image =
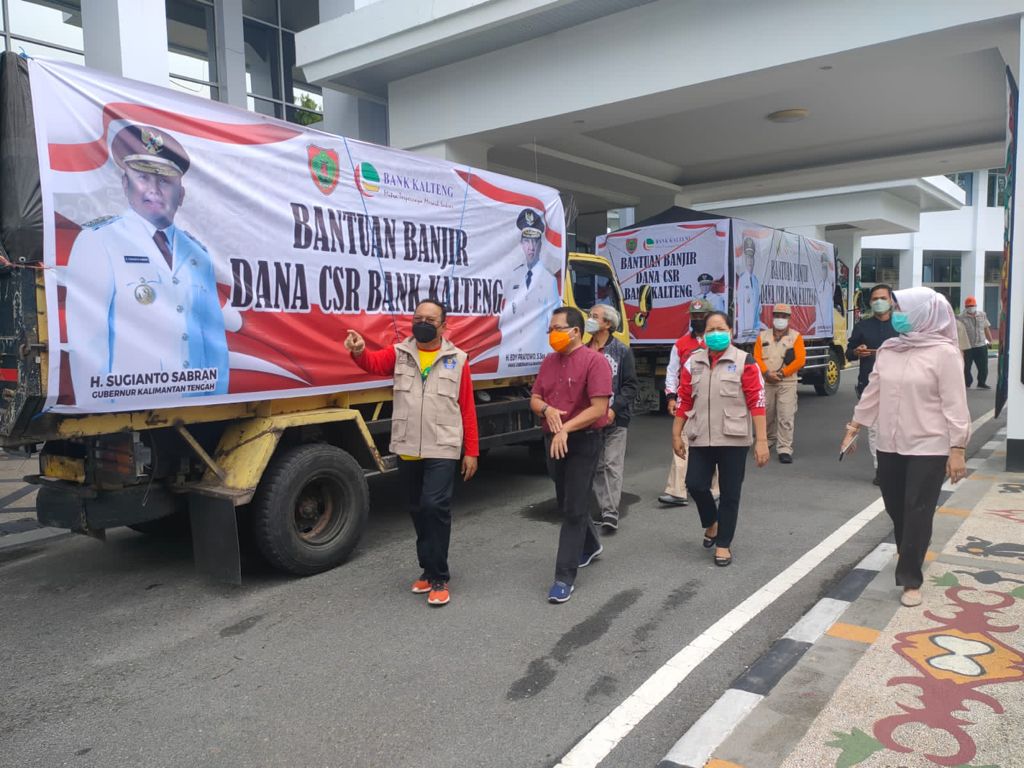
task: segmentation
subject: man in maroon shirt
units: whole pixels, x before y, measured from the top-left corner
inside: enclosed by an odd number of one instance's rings
[[[451,530],[451,499],[460,456],[463,480],[468,481],[477,471],[478,431],[470,369],[465,353],[443,337],[446,326],[446,309],[435,300],[425,300],[418,305],[413,317],[411,338],[376,351],[365,350],[365,343],[358,333],[349,329],[345,344],[359,368],[378,376],[394,378],[392,426],[390,450],[399,455],[399,476],[409,494],[410,510],[417,536],[417,554],[423,573],[412,585],[412,593],[428,593],[428,604],[435,606],[447,604],[450,600],[448,555]]]
[[[605,424],[612,387],[612,371],[605,357],[583,344],[584,318],[578,309],[564,306],[555,310],[549,324],[549,343],[555,351],[544,359],[532,390],[531,409],[542,419],[548,453],[548,470],[555,483],[557,500],[563,518],[556,561],[555,580],[548,596],[549,603],[564,603],[570,599],[578,568],[588,566],[603,550],[590,515],[590,501],[595,471],[602,447],[601,429]]]

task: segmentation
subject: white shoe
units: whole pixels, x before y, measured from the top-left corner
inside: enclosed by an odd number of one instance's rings
[[[915,607],[921,605],[923,599],[922,594],[920,589],[905,588],[901,596],[900,601],[903,606],[910,607]]]

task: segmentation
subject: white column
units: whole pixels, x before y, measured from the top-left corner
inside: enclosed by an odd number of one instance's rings
[[[1021,130],[1022,104],[1024,100],[1019,98],[1017,112],[1014,122],[1017,127],[1015,168],[1019,169],[1015,175],[1013,204],[1015,225],[1012,246],[1014,258],[1010,289],[1010,312],[1007,342],[1009,350],[1007,417],[1007,453],[1006,468],[1011,471],[1024,471],[1024,385],[1021,380],[1024,321],[1024,261],[1021,257],[1024,253],[1024,177],[1021,172],[1021,163],[1024,159],[1024,137]],[[1018,63],[1024,63],[1024,16],[1019,20],[1018,33]],[[1024,67],[1018,66],[1018,72],[1024,71]]]
[[[220,93],[219,100],[242,108],[247,108],[246,74],[242,10],[242,0],[218,0],[214,5],[218,76],[220,83]]]
[[[482,169],[487,169],[487,151],[489,146],[479,141],[468,139],[458,139],[412,148],[413,152],[444,160],[461,165],[465,165]]]
[[[981,308],[984,298],[984,279],[985,251],[982,245],[983,214],[986,206],[987,170],[980,170],[973,173],[973,202],[971,214],[971,250],[963,254],[961,269],[961,310],[963,301],[969,296],[975,296]]]
[[[118,75],[163,86],[168,86],[169,66],[165,0],[88,0],[82,3],[82,18],[86,65],[98,69]]]
[[[921,286],[923,273],[923,251],[918,233],[913,233],[911,237],[911,249],[900,252],[900,275],[898,288],[907,288]]]

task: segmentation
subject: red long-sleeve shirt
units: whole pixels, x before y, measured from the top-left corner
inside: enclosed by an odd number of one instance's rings
[[[754,416],[766,414],[764,381],[759,368],[752,355],[748,354],[745,361],[741,378],[741,384],[750,413]],[[678,392],[677,413],[684,414],[693,409],[693,395],[690,362],[688,361],[682,368],[680,372],[680,383]],[[712,367],[716,365],[722,353],[718,352],[708,352]]]
[[[479,456],[479,438],[474,396],[470,368],[468,361],[463,367],[458,399],[464,435],[464,454],[468,456]],[[365,371],[380,376],[393,376],[397,357],[394,345],[377,351],[365,350],[360,356],[352,355],[354,362]]]

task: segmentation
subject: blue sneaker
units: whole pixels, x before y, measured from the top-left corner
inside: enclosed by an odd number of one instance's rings
[[[599,543],[598,548],[588,555],[586,554],[583,555],[578,567],[583,568],[588,566],[603,553],[603,545]]]
[[[569,585],[560,581],[555,581],[549,592],[548,599],[549,603],[565,603],[569,600],[574,589],[574,585]]]

